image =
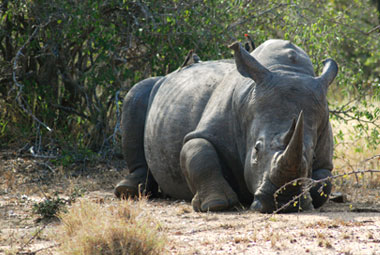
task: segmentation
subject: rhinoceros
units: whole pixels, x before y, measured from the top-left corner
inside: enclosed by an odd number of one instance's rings
[[[250,209],[264,213],[269,213],[286,204],[293,197],[303,191],[302,185],[290,186],[274,197],[275,191],[283,185],[297,178],[303,177],[318,180],[331,176],[333,148],[333,139],[326,96],[328,88],[337,74],[338,66],[334,60],[328,59],[323,62],[324,67],[320,76],[316,76],[310,59],[302,49],[288,41],[272,39],[263,43],[251,53],[247,52],[238,41],[229,46],[234,52],[234,59],[198,62],[177,70],[163,77],[155,77],[144,80],[133,86],[124,99],[122,118],[122,149],[130,173],[115,187],[115,195],[120,196],[135,196],[141,187],[151,194],[156,194],[158,187],[165,194],[173,198],[190,200],[195,211],[216,211],[230,209],[238,205],[250,205]],[[300,198],[300,202],[284,208],[284,212],[310,209],[319,207],[325,203],[331,191],[331,184],[328,180],[322,185],[314,187]]]

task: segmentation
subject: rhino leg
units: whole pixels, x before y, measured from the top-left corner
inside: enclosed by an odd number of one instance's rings
[[[192,205],[195,211],[200,211],[204,212],[209,211],[218,211],[227,209],[238,203],[238,197],[224,178],[222,174],[221,167],[217,153],[212,144],[206,140],[201,138],[197,138],[189,140],[185,143],[181,151],[180,160],[182,170],[191,191],[195,194],[192,200]]]
[[[114,192],[117,197],[134,197],[140,194],[148,194],[155,195],[158,191],[158,186],[152,175],[148,170],[147,162],[146,162],[144,150],[144,129],[150,95],[151,92],[154,85],[161,77],[154,77],[142,81],[133,86],[124,99],[122,113],[122,150],[124,158],[126,161],[129,172],[125,179],[118,183],[115,188]]]
[[[312,203],[315,209],[320,207],[327,201],[330,194],[331,193],[332,185],[330,181],[325,182],[317,185],[310,189],[310,194],[312,198]],[[312,179],[317,180],[319,180],[332,176],[331,171],[326,169],[316,169],[318,170],[313,170],[312,175]],[[323,187],[322,189],[323,193],[319,192],[322,185]]]

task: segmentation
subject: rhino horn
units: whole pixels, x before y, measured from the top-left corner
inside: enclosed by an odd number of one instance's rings
[[[303,126],[304,120],[303,115],[303,111],[300,112],[300,113],[292,135],[290,140],[284,152],[283,153],[283,158],[285,161],[285,165],[290,166],[294,166],[293,170],[298,170],[302,161],[303,151],[303,133],[304,129]]]
[[[300,177],[303,155],[303,136],[304,131],[303,124],[304,122],[303,111],[301,111],[295,124],[294,120],[291,127],[285,136],[285,141],[288,140],[288,143],[285,149],[279,156],[277,159],[277,166],[275,171],[271,173],[270,178],[273,183],[279,186],[283,185],[284,183],[292,180],[296,178]]]
[[[271,75],[271,72],[261,64],[251,55],[244,48],[239,42],[236,42],[228,46],[230,49],[234,50],[234,53],[235,61],[237,69],[241,75],[251,78],[258,84]]]
[[[332,59],[327,59],[323,61],[324,67],[322,73],[317,79],[318,80],[322,83],[322,86],[324,86],[324,90],[327,91],[327,89],[331,83],[332,83],[336,76],[338,72],[338,66],[336,62]]]

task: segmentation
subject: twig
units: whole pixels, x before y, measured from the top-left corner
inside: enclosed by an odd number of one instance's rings
[[[41,233],[41,231],[47,227],[48,223],[46,223],[35,233],[34,234],[27,242],[23,244],[19,250],[20,251],[21,251],[33,241],[31,240],[34,240],[37,236],[37,235]]]
[[[34,254],[36,254],[41,251],[53,248],[58,246],[60,244],[54,244],[52,245],[38,249],[34,251],[31,252]]]
[[[271,12],[276,9],[287,6],[289,6],[293,7],[298,6],[292,3],[291,4],[287,4],[281,3],[269,9],[265,10],[261,12],[256,15],[251,15],[247,18],[243,19],[244,18],[241,18],[233,23],[229,25],[228,24],[227,30],[231,30],[238,26],[243,24],[249,21],[251,22],[252,20],[253,19],[263,15],[267,13]]]
[[[37,184],[37,187],[41,192],[45,198],[45,199],[49,199],[49,198],[46,194],[42,189],[39,184],[38,186]]]
[[[20,154],[24,151],[28,149],[26,148],[28,148],[30,144],[28,143],[26,143],[22,148],[18,149],[17,153]]]
[[[378,155],[375,155],[369,158],[365,159],[360,162],[360,164],[364,163],[376,158],[380,158],[380,154],[376,154]]]
[[[72,113],[85,119],[89,120],[90,118],[86,114],[78,112],[78,111],[73,108],[69,107],[61,106],[63,105],[52,104],[52,106],[56,108],[64,111],[68,113]]]
[[[33,146],[31,147],[30,147],[29,151],[34,158],[50,159],[56,159],[59,157],[57,156],[49,155],[45,155],[37,154],[34,150],[34,146]]]
[[[44,162],[41,162],[35,161],[35,163],[46,167],[53,173],[55,172],[53,168],[48,164]]]
[[[120,118],[119,95],[121,90],[120,88],[117,92],[116,90],[115,97],[116,115],[116,122],[113,135],[112,136],[114,145],[115,143],[116,145],[116,140],[115,138],[117,133],[120,132]]]

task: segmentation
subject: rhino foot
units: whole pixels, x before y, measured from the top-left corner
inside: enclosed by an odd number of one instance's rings
[[[140,195],[144,195],[147,193],[146,188],[147,180],[148,182],[147,175],[147,170],[142,168],[140,168],[131,173],[124,179],[117,184],[114,190],[114,193],[116,197],[121,198],[127,198],[131,197],[132,198],[139,197]]]
[[[128,183],[130,182],[126,179],[121,181],[115,186],[114,193],[117,198],[122,198],[137,197],[139,193],[139,189],[135,185]]]
[[[195,195],[192,201],[192,204],[195,211],[207,212],[208,211],[219,211],[227,209],[238,203],[238,197],[222,174],[220,161],[217,153],[213,145],[208,140],[201,138],[193,138],[185,143],[181,151],[181,168],[191,191]]]
[[[227,192],[216,193],[210,193],[203,196],[199,194],[203,194],[201,192],[197,192],[193,199],[192,200],[192,204],[194,211],[200,212],[215,211],[222,211],[228,209],[232,207],[238,203],[238,198],[235,192],[231,190],[227,190]],[[229,187],[226,188],[230,189]]]

